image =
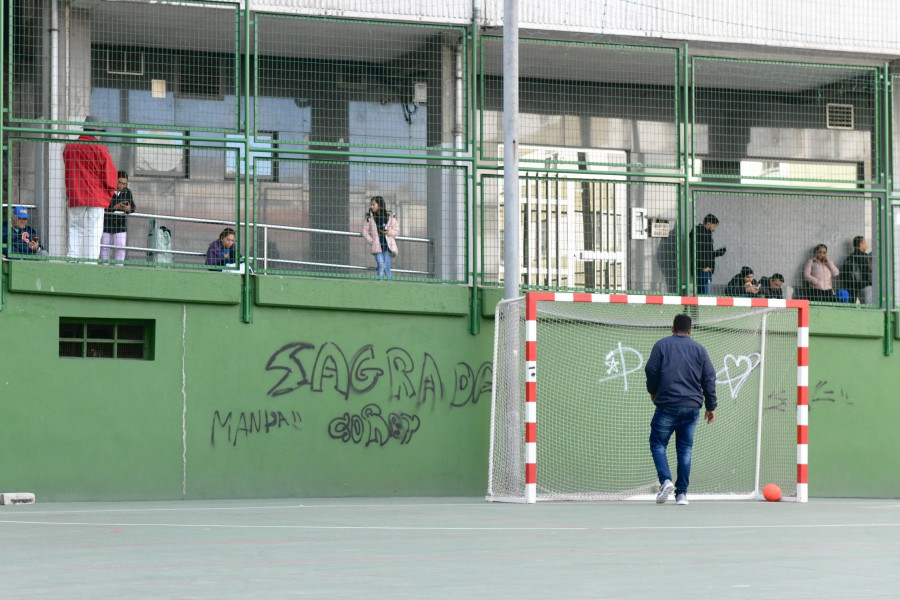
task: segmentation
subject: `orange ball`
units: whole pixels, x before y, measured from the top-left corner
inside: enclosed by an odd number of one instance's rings
[[[780,501],[782,494],[780,487],[774,483],[770,483],[765,486],[763,490],[763,495],[766,500],[771,502]]]

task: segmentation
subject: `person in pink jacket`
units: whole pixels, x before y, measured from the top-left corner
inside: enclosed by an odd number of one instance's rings
[[[386,210],[383,196],[374,196],[370,201],[370,209],[367,213],[362,235],[365,240],[369,245],[376,262],[378,279],[392,278],[391,265],[391,258],[397,254],[397,246],[395,238],[399,233],[399,227],[398,222],[394,214]]]
[[[815,248],[813,256],[805,265],[803,273],[808,286],[808,299],[813,301],[834,302],[836,298],[833,288],[833,280],[838,276],[839,271],[827,254],[827,246],[819,243]]]
[[[104,210],[109,206],[111,198],[117,187],[118,172],[109,152],[90,132],[104,130],[94,124],[99,120],[95,117],[89,116],[85,119],[84,134],[78,137],[78,142],[67,143],[62,154],[65,168],[65,183],[68,205],[67,221],[68,225],[68,246],[67,257],[99,260],[103,223]]]

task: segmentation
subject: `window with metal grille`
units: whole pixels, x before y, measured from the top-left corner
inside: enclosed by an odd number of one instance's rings
[[[175,83],[176,97],[185,98],[212,99],[223,100],[222,87],[222,64],[218,56],[198,53],[191,53],[178,56],[176,62],[176,79]]]
[[[67,318],[59,318],[59,357],[125,359],[152,360],[152,342],[155,322],[151,321],[144,321],[87,320]]]

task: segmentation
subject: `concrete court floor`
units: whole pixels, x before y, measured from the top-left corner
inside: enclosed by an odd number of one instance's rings
[[[550,598],[623,599],[853,599],[900,598],[900,500],[847,500],[813,499],[807,504],[790,503],[693,501],[689,506],[648,502],[501,504],[474,498],[357,498],[99,503],[38,503],[27,506],[0,506],[0,598],[90,600],[134,598],[177,599],[284,598],[393,599]]]

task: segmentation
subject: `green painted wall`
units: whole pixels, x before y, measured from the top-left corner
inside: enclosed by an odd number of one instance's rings
[[[485,293],[477,335],[469,334],[470,289],[455,286],[300,278],[261,277],[249,279],[250,323],[242,322],[242,278],[229,274],[158,269],[120,269],[23,261],[5,264],[0,330],[0,448],[0,487],[5,491],[33,491],[43,500],[108,500],[306,496],[483,495],[486,486],[493,326],[488,316],[500,294]],[[810,350],[810,496],[900,497],[900,484],[892,470],[883,468],[895,453],[894,423],[900,419],[900,356],[884,356],[883,312],[820,307],[813,310]],[[59,317],[145,319],[155,322],[155,357],[150,361],[78,359],[58,357]]]
[[[4,348],[0,405],[0,438],[6,448],[0,468],[3,489],[35,491],[42,500],[69,500],[313,496],[480,495],[485,491],[490,397],[492,328],[477,336],[468,334],[468,290],[461,287],[268,277],[253,292],[265,305],[252,306],[252,324],[241,321],[240,277],[216,273],[24,263],[11,265],[0,318],[0,347]],[[59,317],[143,319],[155,320],[155,359],[135,361],[59,358]],[[299,304],[334,303],[343,311],[288,305],[291,297]],[[159,300],[129,298],[140,288]],[[99,289],[106,297],[78,297]],[[178,290],[190,285],[190,303]]]
[[[898,443],[895,426],[900,418],[900,358],[895,354],[889,357],[883,356],[881,339],[866,339],[842,337],[813,337],[810,344],[810,425],[809,429],[810,459],[810,495],[830,497],[871,497],[900,498],[900,481],[891,465],[897,462]]]

